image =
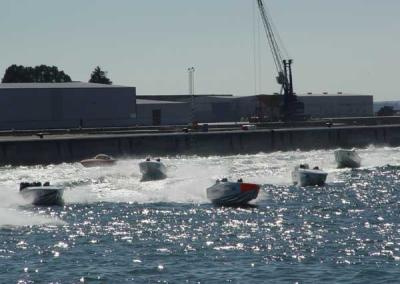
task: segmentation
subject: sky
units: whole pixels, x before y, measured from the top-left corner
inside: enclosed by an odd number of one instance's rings
[[[63,70],[76,81],[88,81],[91,72],[98,65],[107,72],[114,84],[135,86],[139,95],[167,95],[188,93],[188,67],[195,67],[195,93],[200,94],[232,94],[241,96],[279,92],[279,86],[275,81],[276,72],[255,4],[256,0],[90,0],[0,0],[0,77],[3,77],[4,71],[11,64],[33,66],[41,64],[54,65]],[[294,59],[294,84],[297,93],[314,92],[373,94],[376,101],[400,100],[398,87],[400,59],[400,0],[264,0],[290,57]]]

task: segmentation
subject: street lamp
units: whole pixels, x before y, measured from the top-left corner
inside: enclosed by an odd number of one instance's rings
[[[193,125],[195,121],[194,108],[194,99],[195,101],[194,92],[194,75],[195,69],[194,67],[190,67],[189,69],[188,67],[189,85],[189,94],[191,97],[191,119],[192,125]]]

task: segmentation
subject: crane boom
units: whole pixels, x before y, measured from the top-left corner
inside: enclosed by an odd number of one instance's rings
[[[300,102],[297,101],[297,97],[294,93],[293,88],[292,66],[293,60],[291,59],[284,59],[281,52],[280,47],[276,38],[273,27],[272,21],[268,16],[263,0],[257,0],[258,8],[259,8],[262,20],[270,48],[272,53],[275,66],[278,74],[276,78],[279,85],[281,85],[281,95],[283,92],[283,102],[282,109],[283,119],[288,120],[292,120],[295,116],[299,116],[303,114],[304,110],[304,105]]]
[[[282,64],[283,60],[279,46],[276,40],[275,36],[270,19],[268,18],[266,10],[262,0],[257,0],[258,5],[265,30],[270,48],[272,53],[274,62],[278,73],[283,73],[284,69]]]

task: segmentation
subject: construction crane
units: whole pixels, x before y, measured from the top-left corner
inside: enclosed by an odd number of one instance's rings
[[[283,120],[295,120],[299,119],[304,116],[304,104],[298,101],[296,96],[293,90],[293,85],[292,66],[293,60],[283,58],[281,50],[277,40],[276,33],[273,28],[272,21],[269,17],[267,11],[263,2],[263,0],[257,0],[257,2],[268,41],[273,57],[274,63],[278,74],[276,78],[279,85],[281,85],[281,95],[283,95],[283,102],[281,108],[281,115]]]

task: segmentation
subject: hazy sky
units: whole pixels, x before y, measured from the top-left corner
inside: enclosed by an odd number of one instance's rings
[[[182,94],[188,92],[187,67],[195,66],[196,93],[232,93],[236,95],[252,95],[256,92],[269,93],[279,91],[279,86],[274,82],[275,71],[265,35],[254,28],[254,0],[67,0],[0,0],[0,72],[2,77],[7,66],[12,64],[31,65],[45,64],[57,66],[78,81],[87,81],[92,70],[98,65],[109,72],[109,76],[115,84],[137,86],[137,94]],[[374,94],[377,101],[384,100],[400,99],[398,83],[400,75],[400,0],[267,0],[266,4],[288,52],[294,61],[295,88],[297,92],[338,92]],[[260,62],[261,72],[255,72],[254,50],[263,50],[256,58]],[[255,84],[255,78],[263,78]]]

